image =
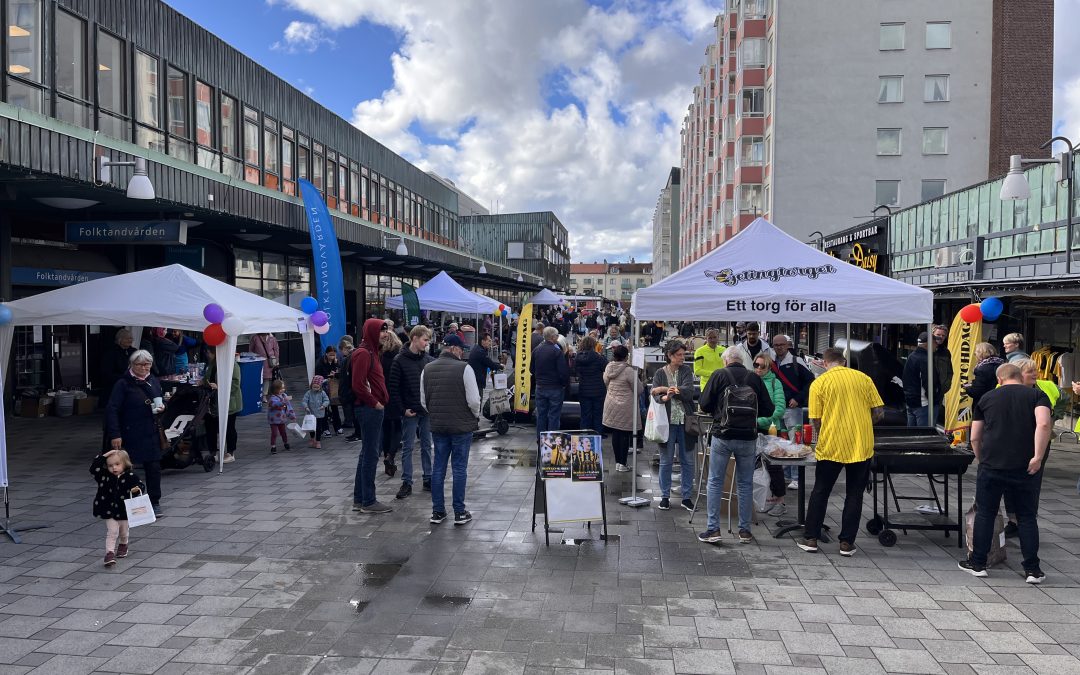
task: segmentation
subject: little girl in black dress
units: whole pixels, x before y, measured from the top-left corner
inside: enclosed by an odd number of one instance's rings
[[[93,515],[106,521],[107,526],[105,566],[115,565],[117,558],[125,558],[128,554],[128,520],[124,500],[142,493],[141,483],[132,469],[132,463],[126,451],[113,449],[97,456],[90,467],[90,471],[98,484],[93,507]]]

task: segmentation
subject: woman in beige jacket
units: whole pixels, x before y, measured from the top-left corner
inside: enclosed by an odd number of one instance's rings
[[[602,423],[612,431],[612,442],[616,463],[616,471],[625,472],[630,470],[627,465],[631,436],[638,430],[635,426],[635,409],[638,404],[634,392],[636,372],[628,360],[629,351],[626,346],[618,345],[612,349],[612,362],[607,365],[602,378],[607,388],[604,404]]]

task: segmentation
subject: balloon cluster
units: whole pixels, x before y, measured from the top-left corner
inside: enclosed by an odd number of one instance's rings
[[[229,336],[235,337],[245,332],[246,326],[241,318],[234,316],[227,316],[225,311],[218,303],[208,303],[203,310],[203,317],[209,324],[203,331],[204,342],[208,345],[215,347],[224,343]]]
[[[324,311],[318,309],[318,302],[315,298],[308,296],[301,301],[300,307],[303,312],[308,315],[308,319],[312,326],[315,333],[322,335],[327,333],[330,330],[329,317]]]
[[[498,309],[496,313],[500,315],[505,318],[510,316],[510,308],[503,304],[499,304]]]
[[[973,303],[966,306],[960,310],[959,314],[961,319],[968,323],[975,323],[981,321],[993,322],[997,320],[1003,312],[1004,306],[1002,301],[996,297],[988,297],[980,303]]]

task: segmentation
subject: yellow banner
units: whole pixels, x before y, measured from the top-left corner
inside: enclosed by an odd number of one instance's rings
[[[967,430],[971,425],[972,402],[963,387],[974,380],[974,346],[982,341],[982,322],[968,323],[957,314],[950,329],[948,348],[951,354],[953,369],[953,379],[945,398],[946,414],[945,422],[946,430],[951,433],[960,430]]]
[[[515,365],[516,369],[515,384],[515,411],[527,414],[530,410],[530,395],[531,375],[530,371],[531,357],[531,341],[533,310],[533,306],[530,302],[521,309],[518,321]]]

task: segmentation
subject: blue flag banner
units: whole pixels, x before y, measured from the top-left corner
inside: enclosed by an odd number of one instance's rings
[[[328,332],[318,337],[324,349],[328,345],[337,345],[345,332],[346,324],[343,278],[338,242],[331,217],[318,190],[307,180],[299,179],[299,185],[309,226],[313,260],[312,274],[315,280],[316,294],[321,310],[328,314],[330,328]]]

